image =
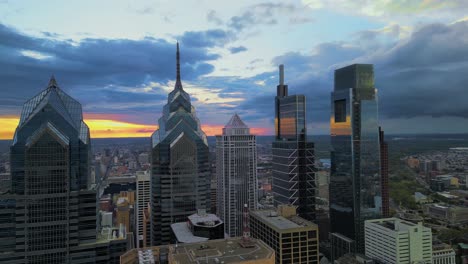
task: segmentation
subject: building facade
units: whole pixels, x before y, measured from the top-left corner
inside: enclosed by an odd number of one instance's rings
[[[422,223],[416,224],[395,218],[387,218],[383,219],[367,220],[365,223],[365,255],[374,259],[383,264],[410,264],[414,263],[427,264],[432,264],[432,234],[431,229],[423,226]]]
[[[149,207],[151,199],[151,195],[150,174],[146,171],[137,171],[136,176],[136,198],[135,215],[136,225],[135,223],[137,243],[137,247],[143,246],[143,238],[144,214],[145,209]]]
[[[253,210],[257,209],[258,200],[257,163],[256,136],[251,134],[248,126],[235,114],[226,125],[223,129],[223,134],[216,137],[216,155],[217,195],[217,215],[224,221],[225,233],[232,237],[242,236],[244,204],[247,204],[249,208]]]
[[[364,253],[364,220],[380,218],[382,213],[382,202],[380,153],[378,115],[377,91],[374,86],[374,78],[373,65],[363,64],[355,64],[335,70],[335,82],[331,105],[331,146],[332,144],[330,179],[330,212],[331,232],[340,234],[355,241],[355,252]]]
[[[456,264],[456,254],[455,252],[450,245],[441,243],[439,244],[433,244],[433,250],[432,248],[433,256],[433,264]]]
[[[16,130],[10,150],[11,168],[11,188],[9,192],[0,195],[1,213],[0,238],[0,263],[118,263],[119,255],[127,250],[127,240],[115,240],[99,236],[97,214],[97,199],[96,188],[90,184],[90,135],[88,127],[83,121],[81,104],[60,89],[52,76],[47,88],[24,104],[19,124]]]
[[[316,188],[314,162],[314,143],[307,141],[306,120],[306,99],[304,95],[288,95],[288,86],[284,84],[284,70],[283,65],[280,65],[280,83],[277,87],[277,95],[275,98],[275,130],[276,136],[272,146],[272,188],[275,207],[282,204],[296,206],[298,215],[310,221],[315,221],[315,198]]]
[[[209,153],[206,135],[202,130],[194,108],[191,103],[189,94],[183,90],[180,75],[180,62],[179,47],[177,43],[177,71],[175,87],[173,91],[169,93],[167,104],[163,107],[163,116],[158,120],[159,128],[152,134],[151,176],[152,198],[151,203],[152,225],[151,229],[152,245],[169,244],[171,239],[171,224],[186,220],[189,215],[196,213],[198,209],[210,209],[210,174]]]
[[[382,217],[386,218],[390,217],[390,207],[389,202],[390,204],[389,189],[389,173],[388,148],[388,144],[385,140],[384,131],[379,126],[379,133],[380,153],[381,175],[381,182],[382,204]]]
[[[262,240],[276,252],[276,264],[290,263],[299,264],[303,263],[312,264],[319,264],[319,247],[318,226],[311,222],[296,215],[296,209],[292,206],[280,205],[277,211],[271,210],[259,210],[250,212],[250,229],[252,237]]]

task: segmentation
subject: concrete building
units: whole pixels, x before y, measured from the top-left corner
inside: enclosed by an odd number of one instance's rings
[[[127,199],[123,197],[119,197],[117,201],[116,208],[116,227],[118,227],[122,224],[125,228],[126,232],[130,232],[131,231],[130,220],[130,205]]]
[[[316,192],[314,144],[307,139],[306,113],[306,95],[288,95],[288,85],[284,84],[284,66],[280,65],[280,79],[275,100],[275,139],[272,144],[272,187],[274,202],[274,206],[283,205],[292,205],[297,207],[297,212],[299,216],[310,221],[315,221],[315,200]]]
[[[369,220],[365,221],[365,255],[383,264],[411,264],[415,263],[428,264],[432,264],[432,233],[430,228],[424,227],[421,223],[417,224],[401,220],[397,218],[387,218],[383,219]]]
[[[206,240],[223,239],[224,237],[224,223],[220,218],[213,214],[208,214],[201,209],[197,214],[190,215],[186,222],[175,223],[170,226],[178,243],[190,243],[208,241]]]
[[[112,212],[100,211],[101,223],[101,227],[113,227],[113,214]]]
[[[236,113],[224,127],[222,135],[216,136],[216,158],[217,196],[217,214],[224,222],[225,233],[232,237],[242,236],[244,206],[246,203],[251,210],[257,209],[258,198],[257,161],[256,136],[250,133],[250,129],[240,118]]]
[[[267,244],[273,248],[276,253],[276,264],[287,263],[293,263],[298,264],[302,263],[315,264],[319,264],[319,246],[318,227],[317,225],[298,216],[297,216],[295,207],[292,206],[280,205],[277,211],[271,210],[263,210],[251,211],[250,226],[252,237],[263,240]]]
[[[242,238],[237,238],[232,238],[216,240],[211,240],[203,242],[161,246],[141,249],[134,249],[127,252],[120,257],[121,264],[147,264],[151,263],[172,264],[196,264],[201,263],[214,264],[218,263],[231,264],[275,264],[275,252],[261,240],[252,239],[249,247],[242,247]]]
[[[456,264],[456,254],[455,252],[450,245],[441,243],[436,243],[438,244],[433,244],[432,251],[433,249],[433,260],[432,264]]]
[[[151,199],[151,195],[150,174],[146,171],[136,171],[136,194],[135,215],[135,219],[136,223],[135,223],[137,242],[137,247],[141,247],[143,244],[143,234],[144,216],[144,212],[149,206]]]
[[[464,207],[451,205],[430,204],[426,206],[426,210],[427,214],[431,217],[445,222],[451,225],[457,225],[464,224],[468,223],[468,207]]]

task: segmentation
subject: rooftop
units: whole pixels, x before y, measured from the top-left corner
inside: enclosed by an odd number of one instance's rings
[[[259,210],[255,211],[252,211],[251,214],[261,219],[266,223],[273,227],[273,228],[286,231],[286,230],[291,229],[301,228],[308,227],[313,227],[317,228],[317,225],[298,216],[292,216],[286,218],[280,215],[274,210]]]
[[[187,223],[185,222],[180,222],[182,223],[177,223],[171,224],[171,228],[177,239],[180,243],[192,243],[201,242],[209,240],[209,239],[204,237],[194,236],[190,229],[189,228]]]
[[[205,226],[215,226],[220,224],[223,223],[221,219],[217,216],[213,214],[209,214],[205,212],[198,212],[198,213],[188,216],[189,221],[194,225]]]
[[[274,263],[275,252],[267,245],[263,241],[253,239],[253,247],[245,248],[240,246],[241,238],[234,238],[215,240],[210,240],[205,242],[181,244],[147,248],[143,249],[134,249],[127,252],[121,256],[121,263],[146,263],[137,260],[139,256],[143,255],[150,256],[148,250],[152,251],[155,260],[161,258],[170,259],[172,263],[182,263],[186,264],[205,263],[209,264],[216,263],[242,263],[247,262],[251,263],[256,260],[260,260],[267,264]],[[158,252],[166,252],[170,256],[160,256]]]

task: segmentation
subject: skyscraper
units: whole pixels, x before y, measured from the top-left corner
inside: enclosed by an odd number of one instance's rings
[[[24,104],[19,123],[10,149],[12,182],[10,192],[0,195],[1,214],[0,237],[0,263],[118,263],[119,253],[123,253],[127,246],[127,240],[111,241],[106,237],[99,236],[97,225],[97,197],[96,190],[90,185],[90,135],[88,127],[83,121],[81,105],[59,88],[53,76],[47,88]]]
[[[335,81],[334,90],[331,95],[331,145],[332,143],[330,182],[330,217],[332,237],[332,241],[336,241],[335,245],[340,244],[348,244],[352,239],[353,251],[364,254],[364,220],[381,217],[382,198],[381,189],[378,115],[377,92],[374,86],[374,77],[373,66],[368,64],[354,64],[335,71]],[[332,244],[332,256],[335,248]]]
[[[256,136],[250,134],[250,129],[240,118],[236,113],[226,125],[223,129],[223,134],[216,137],[216,155],[217,195],[217,214],[225,222],[225,233],[232,237],[242,236],[244,204],[247,204],[252,210],[257,208],[258,197],[257,192],[257,163]]]
[[[137,247],[143,247],[144,232],[143,234],[144,224],[144,214],[150,204],[151,198],[150,178],[150,174],[146,171],[136,171],[136,204],[135,213],[136,227]],[[149,245],[151,241],[146,241],[146,244]]]
[[[179,46],[177,42],[176,81],[174,90],[169,93],[167,104],[163,107],[163,114],[159,121],[159,129],[154,132],[151,139],[152,143],[151,168],[152,172],[151,177],[152,194],[151,209],[152,224],[151,233],[153,245],[170,244],[171,234],[170,224],[186,221],[187,217],[197,212],[197,209],[210,209],[210,176],[209,153],[206,135],[201,129],[200,122],[196,116],[195,109],[191,104],[190,97],[184,90],[181,83]]]
[[[307,141],[306,124],[306,99],[304,95],[288,95],[288,86],[284,84],[284,67],[280,64],[280,83],[277,87],[277,95],[275,98],[275,125],[276,135],[275,140],[272,145],[272,153],[273,157],[272,166],[272,174],[273,178],[272,187],[275,207],[281,204],[297,206],[297,212],[299,216],[310,221],[315,221],[315,194],[316,188],[314,162],[314,144]]]

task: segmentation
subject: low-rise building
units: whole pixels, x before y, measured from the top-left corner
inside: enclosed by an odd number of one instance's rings
[[[171,224],[171,228],[174,235],[178,243],[190,243],[208,241],[206,240],[220,239],[224,238],[224,223],[220,218],[213,214],[208,214],[203,210],[199,210],[199,213],[188,216],[188,221],[184,222],[177,223]]]
[[[134,249],[126,252],[120,259],[120,264],[144,264],[148,263],[175,264],[190,264],[207,263],[212,264],[216,263],[235,264],[275,264],[275,251],[262,241],[257,239],[252,239],[246,248],[242,242],[243,238],[232,238],[216,240],[211,240],[203,242],[178,244],[138,249]]]
[[[426,213],[432,218],[443,221],[451,225],[457,225],[464,224],[468,223],[468,207],[464,207],[451,205],[431,204],[426,206]]]
[[[385,218],[365,221],[365,255],[375,260],[380,263],[387,264],[408,264],[417,263],[428,264],[432,263],[432,234],[431,229],[423,226],[422,223],[416,224],[396,218]]]
[[[433,264],[456,264],[456,254],[454,250],[449,245],[441,243],[436,243],[438,244],[433,244]]]
[[[318,264],[319,260],[319,245],[318,226],[315,224],[296,215],[296,210],[294,206],[280,205],[277,211],[271,210],[261,210],[251,211],[250,226],[251,233],[254,238],[260,239],[273,248],[276,253],[276,263],[292,263],[299,264],[303,263],[314,264]]]
[[[375,261],[368,257],[364,255],[358,254],[345,254],[345,255],[336,260],[335,260],[333,264],[373,264],[376,262]]]

